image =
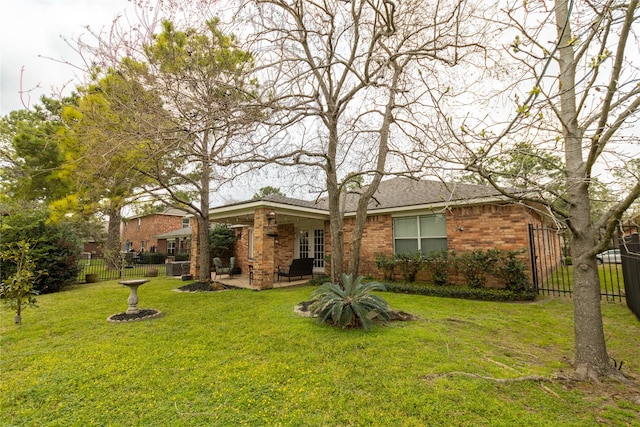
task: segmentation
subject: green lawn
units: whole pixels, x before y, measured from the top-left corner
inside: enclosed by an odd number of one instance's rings
[[[610,297],[614,295],[619,296],[618,300],[624,300],[625,291],[622,268],[621,264],[602,264],[598,266],[601,294],[606,297]],[[544,288],[551,288],[560,289],[566,291],[572,291],[573,285],[573,265],[561,267],[543,281]]]
[[[161,310],[162,317],[119,325],[105,321],[111,315],[126,310],[128,290],[113,281],[78,286],[69,291],[39,297],[40,308],[25,310],[21,327],[12,324],[13,314],[3,307],[0,313],[0,426],[521,426],[547,426],[640,425],[640,389],[615,383],[598,385],[553,381],[529,381],[499,382],[447,372],[463,372],[502,379],[529,376],[549,377],[571,369],[567,361],[574,355],[571,299],[545,299],[532,303],[494,303],[383,293],[393,307],[420,316],[420,320],[375,327],[372,331],[334,329],[293,313],[294,304],[308,299],[314,288],[307,287],[261,291],[238,290],[209,293],[179,293],[172,290],[185,283],[177,279],[154,278],[139,289],[140,307]],[[640,323],[622,303],[603,303],[607,345],[613,358],[624,361],[624,372],[640,379]]]

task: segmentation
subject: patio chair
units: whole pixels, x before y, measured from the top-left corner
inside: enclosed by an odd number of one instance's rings
[[[216,256],[213,260],[214,268],[215,272],[214,277],[214,281],[218,275],[222,275],[224,274],[228,275],[230,279],[233,278],[233,271],[235,267],[235,257],[231,257],[229,265],[223,265],[221,259]]]

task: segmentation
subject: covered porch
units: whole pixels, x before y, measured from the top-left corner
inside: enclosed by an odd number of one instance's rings
[[[313,258],[313,276],[325,274],[325,255],[329,249],[328,213],[314,203],[292,199],[281,196],[271,195],[262,199],[243,202],[211,209],[209,213],[210,222],[226,224],[235,230],[236,241],[234,247],[235,265],[240,268],[240,275],[218,277],[216,280],[229,285],[252,289],[268,289],[276,287],[292,286],[304,283],[312,277],[308,275],[301,280],[297,277],[285,278],[279,281],[276,273],[279,268],[286,269],[295,258]],[[192,257],[199,252],[192,247]],[[249,284],[249,272],[253,278]],[[198,232],[194,230],[194,241]]]
[[[227,286],[244,289],[261,290],[256,284],[251,281],[248,275],[243,274],[239,275],[234,275],[232,279],[227,276],[221,277],[216,278],[215,281],[223,284]],[[274,282],[272,288],[278,288],[291,287],[303,285],[307,283],[309,279],[304,279],[302,280],[292,280],[291,282],[285,281],[278,282],[277,280]]]

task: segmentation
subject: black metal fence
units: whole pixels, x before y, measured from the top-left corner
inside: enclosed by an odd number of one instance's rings
[[[568,246],[569,240],[568,231],[549,228],[535,227],[529,223],[530,257],[533,286],[540,295],[571,296],[573,291],[573,268],[571,256]],[[608,301],[621,301],[628,298],[629,289],[640,287],[638,280],[640,275],[631,273],[631,266],[628,275],[623,275],[623,268],[634,262],[640,262],[640,251],[632,251],[625,256],[621,256],[621,252],[630,246],[623,244],[623,238],[616,236],[612,241],[610,245],[611,252],[599,253],[598,262],[601,296]],[[640,300],[636,303],[640,306]],[[626,230],[628,232],[637,230]],[[636,291],[640,294],[640,290]]]
[[[97,256],[85,253],[79,264],[79,270],[77,278],[77,283],[87,283],[108,280],[121,280],[132,278],[150,276],[165,276],[168,271],[172,275],[176,275],[178,270],[172,265],[166,263],[167,259],[167,255],[157,254],[150,255],[143,257],[136,256],[132,253],[123,253],[119,259],[113,260],[108,260],[101,256]],[[175,263],[180,266],[179,270],[179,274],[185,273],[184,262]],[[168,261],[174,261],[173,257]]]
[[[628,306],[640,321],[640,237],[637,232],[629,236],[624,238],[620,247],[626,300]]]

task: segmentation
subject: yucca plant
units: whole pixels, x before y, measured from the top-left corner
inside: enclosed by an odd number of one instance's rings
[[[349,327],[361,327],[366,330],[370,329],[373,319],[379,319],[385,321],[389,320],[391,308],[385,300],[370,293],[374,291],[385,291],[384,285],[376,282],[362,283],[363,276],[359,276],[354,281],[352,275],[343,274],[343,285],[326,282],[312,294],[313,302],[310,307],[312,314],[317,317],[319,322],[323,322],[344,328]]]

